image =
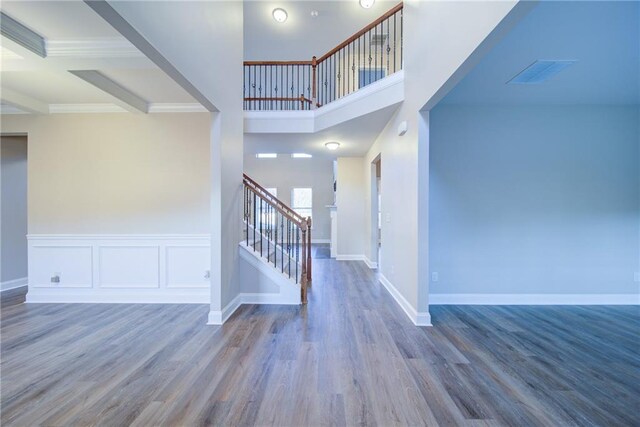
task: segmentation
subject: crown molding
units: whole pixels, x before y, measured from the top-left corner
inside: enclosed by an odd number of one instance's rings
[[[90,39],[60,40],[46,40],[46,49],[48,57],[103,58],[122,58],[143,57],[144,55],[134,46],[124,38],[94,38]]]
[[[49,104],[49,110],[50,114],[59,114],[82,113],[124,113],[128,111],[114,104],[102,103],[96,104]]]
[[[197,103],[153,103],[149,105],[149,113],[186,113],[205,112],[209,112],[206,108],[201,105]]]

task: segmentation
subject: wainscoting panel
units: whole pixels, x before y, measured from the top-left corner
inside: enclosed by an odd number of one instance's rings
[[[165,258],[166,260],[166,275],[167,279],[166,284],[168,288],[209,288],[210,260],[210,246],[198,245],[177,245],[175,246],[166,246]]]
[[[210,302],[210,235],[29,235],[29,291],[26,302],[146,303],[201,303],[206,304]],[[60,277],[59,282],[51,278]]]
[[[42,287],[71,288],[91,288],[93,284],[93,249],[91,245],[71,245],[62,242],[54,244],[41,244],[30,245],[28,250],[29,268],[29,287],[33,288]],[[57,275],[59,282],[54,281]]]
[[[99,271],[99,286],[103,288],[160,288],[159,259],[159,246],[101,246],[99,249],[99,258],[100,262]]]

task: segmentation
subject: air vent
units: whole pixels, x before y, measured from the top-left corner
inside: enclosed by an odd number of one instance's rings
[[[511,84],[537,84],[545,82],[576,62],[575,60],[537,60],[506,83]]]

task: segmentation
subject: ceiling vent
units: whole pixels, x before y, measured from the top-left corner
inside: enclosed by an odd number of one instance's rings
[[[575,60],[538,60],[530,65],[506,83],[509,84],[539,84],[545,82],[576,62]]]

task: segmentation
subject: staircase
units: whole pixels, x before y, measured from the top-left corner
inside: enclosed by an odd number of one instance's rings
[[[300,286],[300,299],[302,304],[307,304],[307,289],[311,284],[312,263],[311,250],[311,218],[305,218],[299,215],[295,211],[275,197],[255,181],[245,174],[243,178],[243,233],[241,245],[265,262],[271,268],[285,278]]]

